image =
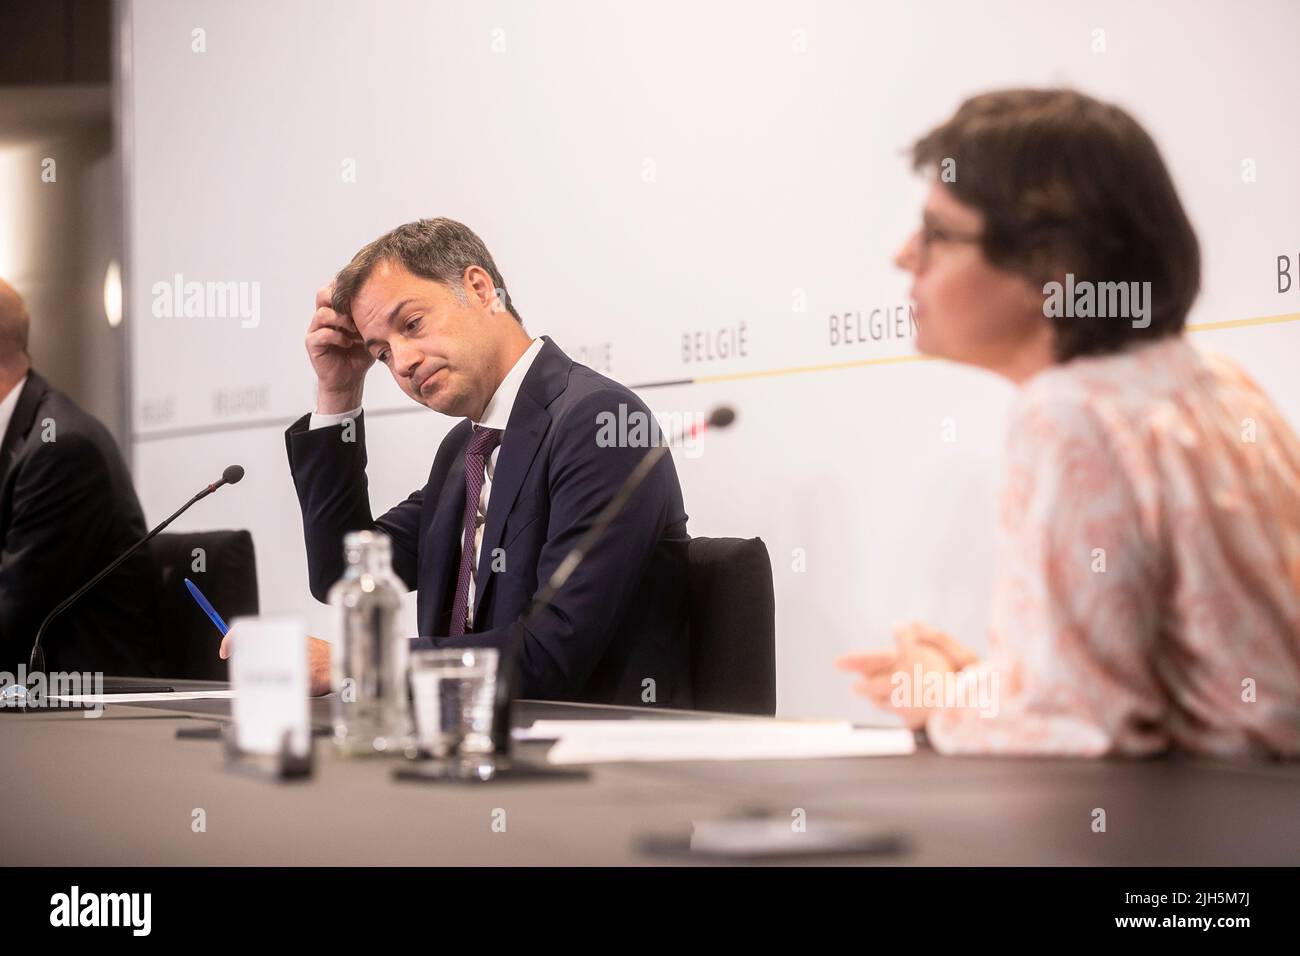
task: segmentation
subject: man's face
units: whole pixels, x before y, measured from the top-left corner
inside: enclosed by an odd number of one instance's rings
[[[403,391],[417,402],[446,415],[473,418],[480,416],[499,383],[495,371],[497,318],[480,300],[467,280],[465,302],[447,285],[414,275],[397,262],[385,261],[378,264],[351,302],[352,319],[370,354],[386,365]]]

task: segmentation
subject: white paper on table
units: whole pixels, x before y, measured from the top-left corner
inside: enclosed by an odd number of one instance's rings
[[[526,733],[515,735],[520,739],[558,739],[548,753],[548,762],[555,764],[640,761],[807,759],[835,757],[908,755],[916,752],[913,732],[900,728],[856,728],[844,721],[714,720],[693,720],[536,721]]]
[[[572,735],[598,734],[602,736],[641,736],[692,735],[706,729],[715,729],[721,733],[744,733],[749,728],[760,726],[775,732],[796,732],[821,729],[841,733],[853,728],[851,722],[840,720],[779,720],[762,718],[748,719],[631,719],[617,720],[587,720],[537,719],[530,727],[514,729],[512,737],[522,740],[550,740]]]
[[[293,617],[240,618],[232,623],[231,632],[234,636],[230,666],[232,709],[238,747],[245,752],[276,755],[280,753],[284,736],[288,731],[291,751],[300,756],[306,755],[310,745],[308,655],[305,627],[301,619]]]
[[[153,693],[127,693],[115,694],[111,693],[72,695],[49,695],[49,699],[75,703],[96,704],[162,702],[205,699],[231,699],[234,695],[233,690],[212,690],[208,691]]]

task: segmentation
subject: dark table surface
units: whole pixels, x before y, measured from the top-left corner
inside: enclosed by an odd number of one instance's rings
[[[1141,761],[940,757],[923,746],[911,757],[598,765],[585,778],[536,781],[504,778],[485,784],[407,782],[393,776],[403,758],[340,759],[328,740],[317,740],[315,771],[304,781],[275,781],[228,770],[219,739],[179,735],[228,721],[229,701],[199,700],[160,704],[111,704],[97,720],[72,711],[0,715],[0,744],[5,780],[0,794],[0,846],[9,865],[300,865],[638,864],[675,861],[646,849],[655,840],[685,841],[693,822],[761,812],[786,820],[803,810],[810,829],[820,820],[867,822],[897,842],[889,852],[833,858],[842,863],[923,865],[1294,865],[1300,862],[1300,764],[1225,764],[1175,757]],[[537,718],[661,720],[701,716],[690,712],[519,701],[513,723],[524,727]],[[328,724],[330,700],[312,701],[314,723]],[[1105,810],[1106,832],[1093,831],[1096,809]],[[215,685],[172,681],[178,691]]]

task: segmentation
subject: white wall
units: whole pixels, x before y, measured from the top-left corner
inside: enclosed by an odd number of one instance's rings
[[[331,617],[308,596],[299,517],[283,450],[282,427],[313,406],[313,379],[301,344],[315,292],[363,243],[402,221],[442,214],[468,222],[491,247],[530,332],[549,334],[572,355],[609,353],[608,373],[629,384],[868,361],[912,354],[910,338],[831,345],[829,315],[906,305],[907,280],[890,265],[890,254],[918,220],[922,186],[909,171],[903,150],[971,93],[1011,85],[1069,84],[1129,106],[1160,142],[1203,242],[1206,281],[1193,323],[1300,312],[1300,291],[1276,293],[1275,256],[1300,254],[1300,185],[1294,177],[1300,130],[1284,104],[1300,83],[1300,7],[1291,2],[1083,3],[655,3],[232,3],[133,1],[127,86],[132,122],[130,299],[136,471],[148,517],[157,521],[231,461],[245,464],[249,478],[184,518],[184,528],[251,527],[257,542],[264,610],[301,612],[326,637]],[[836,654],[885,642],[891,622],[918,616],[982,648],[1005,386],[973,371],[929,361],[856,365],[643,391],[654,410],[694,412],[726,400],[741,417],[697,459],[677,458],[694,534],[763,536],[772,552],[777,589],[780,711],[860,716],[867,711],[830,663]],[[422,483],[437,443],[453,423],[407,402],[379,367],[368,384],[369,423],[372,501],[379,511]],[[1195,333],[1239,358],[1300,422],[1300,321]],[[260,283],[260,323],[245,329],[238,317],[172,318],[151,315],[154,283],[187,280]],[[683,334],[746,325],[746,356],[684,363]],[[1241,181],[1244,158],[1256,160],[1258,182]],[[807,571],[792,570],[794,549],[805,549]],[[956,424],[957,442],[943,441],[945,419]],[[355,160],[356,182],[344,182],[345,161]]]

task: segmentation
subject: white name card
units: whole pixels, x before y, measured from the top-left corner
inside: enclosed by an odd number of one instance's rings
[[[230,677],[233,692],[232,713],[236,727],[236,742],[239,749],[248,753],[277,755],[288,732],[291,752],[302,757],[308,753],[310,741],[308,651],[304,623],[295,617],[236,618],[231,627]]]

